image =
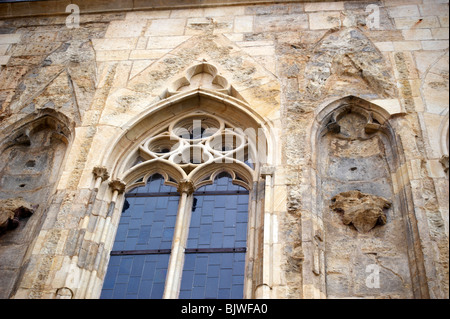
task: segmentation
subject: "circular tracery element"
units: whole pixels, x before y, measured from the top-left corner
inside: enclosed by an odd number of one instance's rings
[[[204,139],[214,135],[220,131],[224,129],[223,124],[217,119],[207,116],[197,115],[193,115],[185,118],[177,122],[172,124],[169,128],[169,130],[172,135],[182,139],[189,140],[193,142],[197,142]]]
[[[142,143],[139,149],[139,161],[135,161],[136,165],[152,160],[161,160],[165,161],[169,164],[178,166],[188,174],[200,166],[215,163],[240,163],[253,169],[252,161],[249,157],[249,139],[245,134],[243,129],[233,127],[223,120],[212,115],[201,113],[188,115],[169,124],[166,129],[152,136]]]

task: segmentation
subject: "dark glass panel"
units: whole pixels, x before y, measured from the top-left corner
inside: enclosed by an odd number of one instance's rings
[[[101,296],[102,299],[160,299],[163,295],[167,269],[170,255],[166,254],[156,255],[124,256],[111,256],[110,261],[105,279]]]
[[[226,248],[245,248],[247,235],[248,205],[249,196],[247,190],[237,185],[233,185],[231,177],[226,172],[217,176],[214,184],[203,187],[194,194],[194,204],[189,231],[187,247],[190,253],[186,253],[179,299],[239,299],[243,297],[243,289],[245,269],[245,252],[234,252],[229,250],[225,252]],[[213,249],[213,251],[205,252],[197,252],[192,249]],[[214,192],[214,195],[208,194],[202,196],[202,192]],[[221,195],[220,192],[228,192]]]
[[[243,299],[243,289],[245,266],[245,253],[198,253],[196,254],[186,254],[179,299]]]
[[[179,196],[154,196],[150,197],[127,197],[119,224],[114,244],[113,251],[128,251],[126,255],[111,256],[102,291],[101,298],[126,299],[157,299],[162,298],[170,254],[133,255],[131,251],[146,250],[171,249],[179,199]],[[134,193],[157,193],[176,192],[176,188],[164,185],[164,178],[160,175],[153,175],[148,181],[148,185],[134,189]]]

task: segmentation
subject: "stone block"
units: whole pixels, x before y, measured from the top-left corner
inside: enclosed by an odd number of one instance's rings
[[[422,49],[422,45],[420,41],[400,41],[398,42],[394,42],[394,45],[395,51],[413,51],[420,50]]]
[[[137,40],[136,38],[118,38],[114,39],[92,39],[94,49],[97,51],[103,51],[108,50],[106,51],[121,50],[131,50],[135,48]]]
[[[414,29],[410,30],[403,30],[402,32],[405,40],[411,41],[418,40],[429,40],[433,39],[431,32],[429,29]]]
[[[421,43],[423,50],[444,50],[448,49],[449,45],[449,42],[447,41],[443,41],[437,40],[439,41],[422,41]]]
[[[98,51],[96,55],[96,59],[98,62],[111,61],[116,61],[127,60],[130,54],[130,50],[117,50],[113,51]]]
[[[171,49],[157,49],[153,50],[135,50],[131,51],[129,59],[133,60],[152,60],[161,58],[161,57],[171,51],[169,50]]]
[[[10,44],[19,43],[21,39],[22,34],[0,34],[0,44]]]
[[[382,100],[372,100],[371,102],[379,106],[380,106],[387,111],[392,115],[394,114],[398,114],[402,112],[402,108],[400,103],[398,99],[384,99]]]
[[[148,40],[146,48],[147,50],[162,49],[173,49],[190,38],[190,36],[171,36],[159,37],[155,36],[154,38],[153,36],[148,38]]]
[[[205,15],[205,9],[201,8],[194,8],[190,9],[183,9],[171,10],[170,13],[170,18],[185,18],[204,17]]]
[[[422,16],[449,16],[449,7],[448,3],[427,3],[425,4],[419,5],[419,9]]]
[[[313,30],[329,29],[334,28],[340,26],[341,21],[340,18],[340,13],[338,12],[318,12],[314,13],[310,13],[309,16],[310,29]]]
[[[298,14],[294,15],[272,16],[256,16],[255,19],[254,32],[280,32],[305,30],[309,29],[309,23],[307,14]]]
[[[206,17],[231,16],[239,16],[247,14],[245,13],[246,7],[244,6],[231,6],[229,7],[221,7],[205,8],[204,15]]]
[[[437,16],[429,16],[427,17],[406,17],[396,18],[394,19],[395,23],[397,29],[411,29],[436,28],[440,26],[440,22]]]
[[[184,32],[186,23],[186,19],[161,19],[159,20],[152,20],[145,34],[147,36],[155,36],[176,35],[174,36],[184,35]]]
[[[305,3],[305,7],[304,8],[305,12],[318,11],[343,11],[345,10],[344,6],[344,2],[318,2],[314,3]]]
[[[285,4],[276,4],[274,5],[263,5],[249,6],[245,8],[245,14],[250,15],[277,15],[288,14],[289,12],[289,6]]]
[[[138,11],[128,12],[126,15],[126,20],[135,21],[141,21],[159,19],[168,19],[169,17],[174,18],[175,18],[175,16],[171,16],[171,12],[180,11],[189,11],[187,10],[160,10],[150,11],[144,10],[146,11]]]
[[[123,21],[111,21],[105,35],[105,38],[124,38],[137,37],[141,36],[143,30],[147,23],[147,20],[127,20]]]
[[[393,42],[376,42],[375,45],[380,51],[385,52],[389,52],[394,51],[394,46]]]
[[[419,17],[420,15],[417,5],[405,5],[403,6],[389,7],[388,10],[390,17],[394,18],[405,17]]]
[[[10,56],[0,56],[0,65],[6,65],[8,62],[10,58]]]
[[[4,44],[0,45],[0,55],[5,55],[10,46],[10,44]]]
[[[252,56],[267,56],[274,55],[275,53],[275,48],[272,46],[254,46],[250,47],[243,47],[242,50],[248,54]]]
[[[213,23],[214,27],[213,34],[220,34],[224,33],[233,32],[234,26],[234,17],[217,17],[213,18]]]
[[[237,33],[248,33],[253,32],[253,16],[237,16],[239,17],[235,17],[234,24],[234,32]]]
[[[431,31],[433,39],[438,40],[449,39],[449,29],[448,27],[446,28],[441,28],[431,29]]]

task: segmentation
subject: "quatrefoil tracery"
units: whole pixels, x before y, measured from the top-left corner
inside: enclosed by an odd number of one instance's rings
[[[152,136],[142,143],[139,148],[139,159],[136,164],[153,160],[161,160],[173,165],[180,167],[187,175],[200,166],[207,165],[213,163],[239,163],[253,167],[251,163],[252,161],[249,154],[249,140],[242,129],[234,128],[221,119],[211,115],[210,114],[191,114],[171,123],[166,129]]]

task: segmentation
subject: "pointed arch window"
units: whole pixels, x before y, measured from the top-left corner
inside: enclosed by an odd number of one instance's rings
[[[140,144],[127,158],[123,174],[129,180],[123,208],[102,291],[101,298],[242,298],[246,296],[246,271],[248,267],[248,250],[250,193],[255,176],[254,169],[258,167],[253,150],[257,133],[253,130],[251,134],[235,127],[231,123],[211,114],[203,112],[194,112],[164,123]]]

